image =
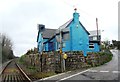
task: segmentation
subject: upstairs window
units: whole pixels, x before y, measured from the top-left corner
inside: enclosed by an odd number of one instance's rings
[[[70,36],[69,33],[66,33],[62,35],[62,39],[65,41],[68,41]]]
[[[95,36],[94,35],[93,40],[97,40],[97,36]]]

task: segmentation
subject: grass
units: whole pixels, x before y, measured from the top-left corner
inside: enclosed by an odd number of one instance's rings
[[[37,78],[43,78],[51,76],[57,74],[54,72],[37,72],[39,73],[35,73],[31,75]]]

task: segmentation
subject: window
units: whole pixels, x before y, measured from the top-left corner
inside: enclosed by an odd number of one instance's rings
[[[59,44],[60,40],[60,35],[56,35],[56,40]]]
[[[93,40],[97,40],[97,36],[95,36],[94,35]]]
[[[62,47],[63,48],[65,48],[66,45],[65,42],[63,42]]]
[[[64,33],[66,34],[63,34],[62,38],[64,41],[69,40],[69,33]]]
[[[57,44],[57,49],[59,49],[60,48],[59,43],[60,42],[56,42]]]
[[[93,49],[94,48],[94,44],[92,43],[90,43],[89,46],[89,48]]]

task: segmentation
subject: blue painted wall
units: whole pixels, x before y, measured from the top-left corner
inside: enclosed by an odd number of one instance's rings
[[[48,43],[44,44],[43,43],[49,40],[47,39],[45,39],[43,38],[41,33],[39,33],[38,42],[38,51],[41,52],[42,50],[42,44],[43,46],[43,51],[48,51]]]
[[[99,43],[92,43],[94,44],[94,48],[88,48],[88,52],[99,52],[100,50],[100,45],[97,44]]]
[[[88,46],[87,44],[89,43],[89,37],[87,33],[80,24],[79,21],[79,13],[74,13],[73,16],[73,21],[70,27],[71,41],[71,50],[74,51],[78,51],[82,50],[84,54],[84,56],[88,55],[86,54]]]
[[[48,43],[47,43],[45,44],[44,45],[44,50],[42,51],[49,51],[48,48]],[[43,37],[43,42],[45,42],[49,40],[45,38],[44,39]]]
[[[73,20],[69,26],[68,27],[70,30],[70,40],[66,41],[62,41],[65,43],[65,48],[64,46],[63,51],[81,51],[82,50],[84,54],[85,57],[87,54],[87,50],[89,46],[89,38],[88,33],[84,30],[79,21],[79,13],[75,13],[77,12],[73,13]]]
[[[48,44],[44,46],[48,48],[49,49],[45,51],[56,51],[57,49],[57,48],[56,44],[57,46],[56,42],[56,38],[53,38],[45,44]]]
[[[41,33],[39,33],[38,42],[38,51],[41,52],[42,50],[43,37],[42,37]]]
[[[64,51],[71,51],[70,46],[70,40],[66,41],[63,41],[64,47],[61,49]]]

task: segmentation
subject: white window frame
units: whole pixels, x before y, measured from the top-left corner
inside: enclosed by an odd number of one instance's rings
[[[97,36],[95,36],[94,35],[93,40],[97,40]]]

